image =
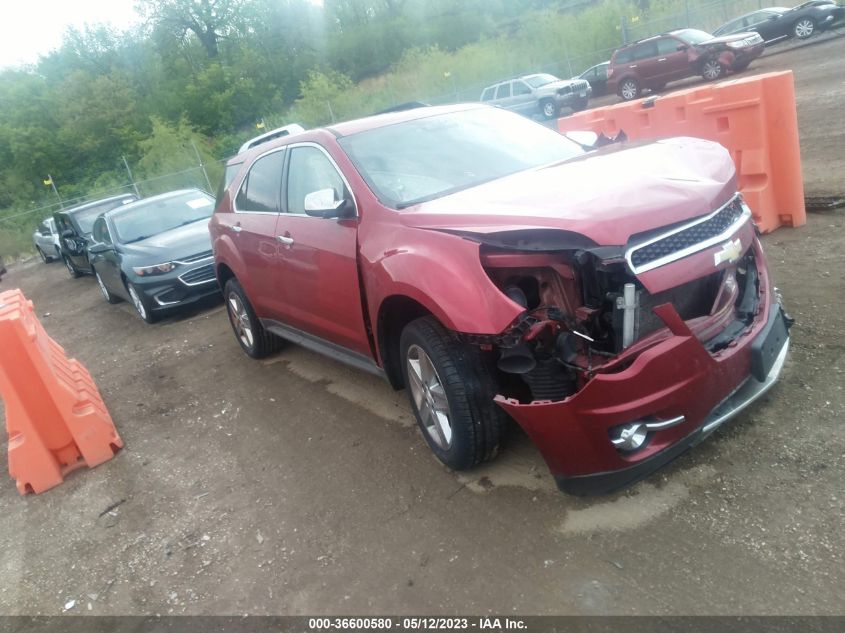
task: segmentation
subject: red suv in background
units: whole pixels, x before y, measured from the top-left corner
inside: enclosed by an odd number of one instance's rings
[[[608,92],[614,91],[625,100],[638,99],[644,87],[659,92],[668,82],[698,75],[709,81],[722,77],[726,71],[740,72],[762,53],[766,45],[758,33],[740,33],[717,38],[703,31],[692,29],[683,29],[639,41],[616,50],[612,56],[607,70]]]
[[[605,492],[643,477],[697,443],[771,387],[781,371],[788,349],[787,318],[782,313],[747,206],[737,192],[735,171],[727,150],[715,143],[686,137],[589,150],[556,132],[509,112],[483,105],[419,108],[352,121],[273,140],[229,161],[227,179],[210,224],[217,273],[237,343],[255,359],[275,352],[285,338],[385,377],[395,389],[406,388],[421,431],[434,454],[451,468],[466,469],[496,454],[508,417],[515,419],[538,446],[562,490],[578,493]]]

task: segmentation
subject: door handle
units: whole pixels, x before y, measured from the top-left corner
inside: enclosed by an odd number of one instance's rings
[[[286,236],[282,235],[278,235],[277,240],[281,243],[289,246],[294,244],[294,239],[291,237]]]
[[[667,58],[660,58],[656,61],[663,62],[661,61],[666,61]]]
[[[629,68],[635,68],[638,66],[635,64],[631,65],[630,64]]]
[[[231,228],[232,231],[236,233],[240,233],[243,230],[241,226],[239,225],[233,225]]]

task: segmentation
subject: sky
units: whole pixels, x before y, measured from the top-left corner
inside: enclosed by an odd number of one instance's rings
[[[133,9],[135,0],[3,0],[3,15],[0,21],[0,68],[35,63],[40,56],[60,46],[63,34],[67,27],[73,26],[81,29],[85,23],[109,23],[121,31],[140,21]]]

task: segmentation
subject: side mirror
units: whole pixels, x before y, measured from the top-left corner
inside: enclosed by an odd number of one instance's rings
[[[74,233],[71,229],[66,229],[61,232],[61,237],[64,238],[72,238],[74,237]]]
[[[599,139],[599,135],[592,131],[582,131],[570,131],[564,133],[565,137],[587,150],[594,149]]]
[[[105,243],[98,242],[91,245],[88,250],[92,254],[100,254],[112,250],[112,246]]]
[[[351,201],[346,199],[336,200],[334,188],[327,188],[307,194],[304,199],[304,209],[307,215],[315,217],[330,218],[337,218],[346,217],[352,208]]]
[[[676,49],[678,51],[684,51],[688,49],[690,47],[686,44],[679,44]]]
[[[780,18],[781,16],[777,14],[771,14],[773,15],[769,15],[768,18],[770,20],[776,20]]]

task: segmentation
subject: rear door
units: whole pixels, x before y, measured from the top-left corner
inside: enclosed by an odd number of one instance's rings
[[[218,219],[230,235],[245,267],[245,274],[239,280],[246,292],[250,302],[259,317],[277,318],[283,311],[283,300],[276,291],[275,277],[280,274],[279,246],[276,237],[276,226],[280,212],[282,175],[285,158],[285,147],[265,153],[253,163],[238,190],[233,204],[234,214],[218,214]]]
[[[659,78],[661,74],[660,65],[658,61],[657,42],[655,39],[650,41],[641,43],[635,46],[633,52],[633,63],[628,67],[635,69],[643,84],[646,86],[658,83],[664,83]]]
[[[348,183],[326,149],[316,143],[301,143],[289,146],[289,157],[284,192],[285,212],[280,215],[276,229],[281,249],[282,273],[276,277],[277,292],[285,298],[283,323],[301,331],[371,358],[372,354],[365,328],[358,273],[357,246],[358,218],[332,219],[308,216],[303,209],[306,194],[330,188],[334,190],[336,199],[353,199]]]

